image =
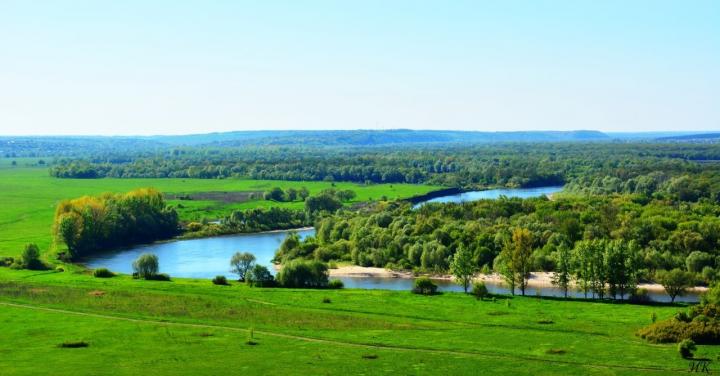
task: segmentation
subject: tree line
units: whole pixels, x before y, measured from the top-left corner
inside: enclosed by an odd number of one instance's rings
[[[60,202],[56,209],[54,221],[54,232],[57,240],[65,244],[69,253],[64,256],[69,259],[76,259],[100,250],[139,243],[151,242],[156,240],[169,238],[178,234],[180,230],[177,212],[172,208],[166,205],[160,192],[146,187],[123,194],[108,193],[98,196],[88,196]]]
[[[720,190],[720,183],[714,177],[720,169],[720,145],[694,144],[606,143],[512,143],[488,145],[458,145],[402,147],[359,147],[355,148],[309,147],[190,147],[181,149],[103,154],[87,158],[59,158],[49,172],[58,178],[95,178],[104,177],[127,178],[245,178],[302,181],[343,181],[361,183],[417,183],[469,188],[492,186],[525,187],[568,184],[573,190],[589,192],[641,193],[651,196],[657,192],[690,201],[705,197],[716,199]],[[702,180],[687,192],[683,192],[683,182]]]
[[[574,282],[591,297],[625,297],[641,281],[673,282],[671,275],[684,286],[697,283],[710,284],[717,280],[720,263],[720,205],[704,200],[693,203],[663,199],[649,199],[642,195],[588,196],[565,195],[552,201],[545,198],[484,200],[459,204],[426,204],[415,210],[405,203],[383,202],[356,211],[344,210],[316,220],[316,236],[301,241],[290,235],[275,257],[280,261],[300,258],[326,261],[339,260],[359,265],[416,270],[421,272],[444,273],[455,270],[456,256],[466,261],[469,270],[500,273],[512,288],[524,293],[529,271],[556,271],[556,283],[564,287]]]

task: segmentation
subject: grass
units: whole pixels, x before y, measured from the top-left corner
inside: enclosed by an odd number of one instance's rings
[[[653,345],[634,336],[635,331],[649,324],[654,313],[659,321],[673,316],[682,306],[646,306],[524,297],[502,297],[484,301],[456,292],[427,297],[400,291],[360,290],[304,290],[252,288],[231,281],[230,286],[216,286],[207,280],[175,279],[169,282],[135,280],[125,274],[109,278],[93,278],[92,272],[73,265],[63,265],[67,271],[19,271],[0,267],[0,375],[69,374],[117,375],[156,374],[366,374],[479,374],[546,375],[658,375],[687,373],[688,362],[678,356],[675,345]],[[18,160],[18,167],[0,159],[0,255],[16,256],[27,242],[37,242],[44,251],[50,247],[50,230],[55,204],[62,199],[108,191],[119,192],[150,185],[167,192],[259,191],[275,186],[305,186],[313,192],[329,187],[330,183],[233,180],[146,179],[62,180],[50,178],[45,168],[32,167],[32,160]],[[268,205],[297,206],[301,204],[258,201],[227,204],[209,201],[183,201],[182,217],[189,220],[201,215],[218,216],[232,209]],[[337,188],[356,190],[358,201],[384,196],[406,197],[427,192],[435,187],[404,185],[357,186],[338,183]],[[699,346],[696,357],[717,358],[717,352],[710,346]]]
[[[35,242],[45,253],[51,247],[51,229],[55,207],[60,200],[109,192],[123,192],[142,187],[154,187],[166,193],[208,192],[229,191],[264,191],[276,186],[286,189],[292,187],[299,188],[305,186],[313,194],[327,188],[332,188],[332,182],[300,182],[232,179],[58,179],[50,177],[47,167],[33,166],[33,159],[17,159],[18,165],[13,167],[7,159],[0,159],[0,256],[18,256],[27,242]],[[233,203],[227,203],[204,200],[193,201],[169,200],[170,204],[176,205],[181,204],[184,208],[178,209],[181,219],[187,221],[205,218],[214,219],[228,214],[233,210],[276,206],[283,207],[302,208],[304,204],[298,201],[290,203],[261,200]],[[426,193],[439,188],[434,186],[403,184],[360,185],[349,183],[335,183],[334,189],[353,189],[357,195],[351,204],[380,198],[383,194],[389,198],[405,198]]]
[[[513,297],[510,308],[501,301],[480,301],[458,292],[424,297],[407,292],[368,290],[304,290],[252,288],[234,282],[231,287],[216,286],[205,280],[176,279],[165,283],[132,279],[122,275],[110,280],[94,279],[86,272],[30,272],[0,268],[0,319],[4,341],[0,341],[0,369],[11,374],[47,373],[62,374],[134,374],[142,371],[157,374],[215,374],[240,367],[248,374],[333,374],[341,372],[356,374],[435,374],[440,369],[449,374],[475,374],[479,368],[490,374],[539,375],[543,374],[602,375],[672,374],[686,371],[687,362],[679,357],[674,345],[652,345],[634,336],[636,330],[650,323],[651,310],[661,319],[669,318],[680,308],[671,306],[649,306]],[[73,350],[57,348],[58,343],[79,341],[91,344],[86,349]],[[698,354],[713,357],[713,347],[700,346]],[[552,325],[538,323],[538,316],[554,321]],[[332,299],[332,304],[323,303],[324,298]],[[490,312],[506,312],[500,316]]]

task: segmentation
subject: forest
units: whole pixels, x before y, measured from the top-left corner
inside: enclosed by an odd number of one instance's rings
[[[316,224],[317,234],[302,241],[287,238],[292,247],[282,246],[276,257],[281,260],[304,258],[326,261],[345,261],[360,265],[400,269],[413,269],[419,272],[449,273],[454,256],[460,252],[469,252],[474,270],[487,273],[494,270],[505,276],[509,284],[520,288],[530,271],[553,271],[575,281],[588,294],[602,298],[607,294],[622,297],[638,283],[659,280],[663,271],[682,270],[691,274],[687,284],[713,284],[718,277],[720,218],[720,206],[708,199],[692,202],[660,197],[652,198],[638,194],[581,196],[563,195],[552,200],[545,198],[483,200],[458,204],[426,204],[416,209],[405,203],[384,202],[356,211],[344,210],[318,220]],[[512,253],[519,243],[525,243],[521,261]]]

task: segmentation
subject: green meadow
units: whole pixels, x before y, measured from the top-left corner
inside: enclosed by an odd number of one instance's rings
[[[3,323],[3,339],[0,343],[0,368],[4,374],[136,374],[140,372],[155,374],[338,374],[435,374],[442,369],[446,374],[597,375],[679,374],[687,372],[688,362],[678,356],[675,345],[652,345],[634,336],[636,330],[650,323],[653,312],[660,319],[668,318],[681,308],[517,297],[479,301],[465,294],[451,293],[435,296],[419,296],[406,292],[371,290],[304,290],[248,288],[244,285],[214,286],[209,281],[180,279],[169,282],[134,280],[126,276],[104,279],[93,278],[86,272],[47,272],[15,271],[0,268],[0,319]],[[698,355],[716,358],[713,347],[701,346]],[[85,343],[87,348],[63,348],[62,344]]]
[[[0,165],[0,256],[14,256],[19,254],[25,244],[30,242],[37,243],[43,252],[50,248],[52,241],[51,231],[55,207],[59,201],[86,195],[95,195],[105,192],[124,192],[143,187],[154,187],[165,193],[182,194],[204,192],[227,192],[231,191],[258,192],[279,186],[284,189],[306,187],[313,195],[326,188],[352,189],[357,195],[350,204],[379,199],[384,196],[391,199],[406,198],[427,193],[442,187],[422,185],[395,184],[361,185],[350,183],[308,182],[226,179],[59,179],[50,177],[46,167],[37,166],[35,160],[19,159],[16,166],[12,166],[7,158]],[[169,200],[170,204],[176,205],[182,220],[216,219],[228,214],[233,210],[275,206],[302,209],[304,202],[279,202],[257,199],[249,201],[228,203],[206,200]]]
[[[633,334],[650,323],[653,314],[660,320],[673,316],[683,306],[653,306],[502,296],[482,301],[460,293],[420,296],[401,291],[361,290],[307,290],[250,288],[233,282],[231,286],[216,286],[205,280],[177,279],[167,282],[136,280],[123,275],[107,279],[95,278],[80,266],[64,264],[61,271],[31,271],[0,268],[0,375],[56,374],[135,375],[140,373],[209,375],[224,374],[421,374],[604,375],[658,375],[687,373],[688,362],[679,357],[675,345],[651,345]],[[0,256],[16,256],[27,242],[35,242],[44,250],[51,248],[51,227],[55,204],[63,199],[105,192],[122,192],[149,185],[169,193],[236,191],[261,191],[274,187],[306,187],[313,193],[333,186],[329,183],[234,180],[154,179],[114,179],[76,180],[51,178],[44,167],[26,166],[27,162],[16,165],[0,164]],[[181,216],[188,221],[203,213],[207,217],[220,216],[233,209],[269,205],[298,206],[303,204],[255,200],[243,202],[182,201]],[[336,188],[356,191],[355,203],[385,196],[398,199],[437,190],[437,186],[336,184]],[[696,355],[716,359],[713,347],[701,346]]]

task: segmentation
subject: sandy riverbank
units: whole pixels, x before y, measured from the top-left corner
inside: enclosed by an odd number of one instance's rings
[[[365,277],[388,278],[414,278],[413,272],[407,271],[398,271],[375,267],[349,266],[342,266],[335,269],[330,269],[330,277]],[[553,272],[532,272],[528,282],[528,287],[553,287],[552,282]],[[476,281],[483,281],[490,284],[499,285],[505,284],[502,277],[496,273],[490,274],[478,274],[474,277]],[[652,291],[663,292],[664,288],[660,284],[650,283],[641,283],[637,287]],[[447,280],[453,280],[453,277],[449,275],[429,275],[432,279]],[[692,292],[701,293],[706,291],[708,287],[698,286],[691,289]]]

